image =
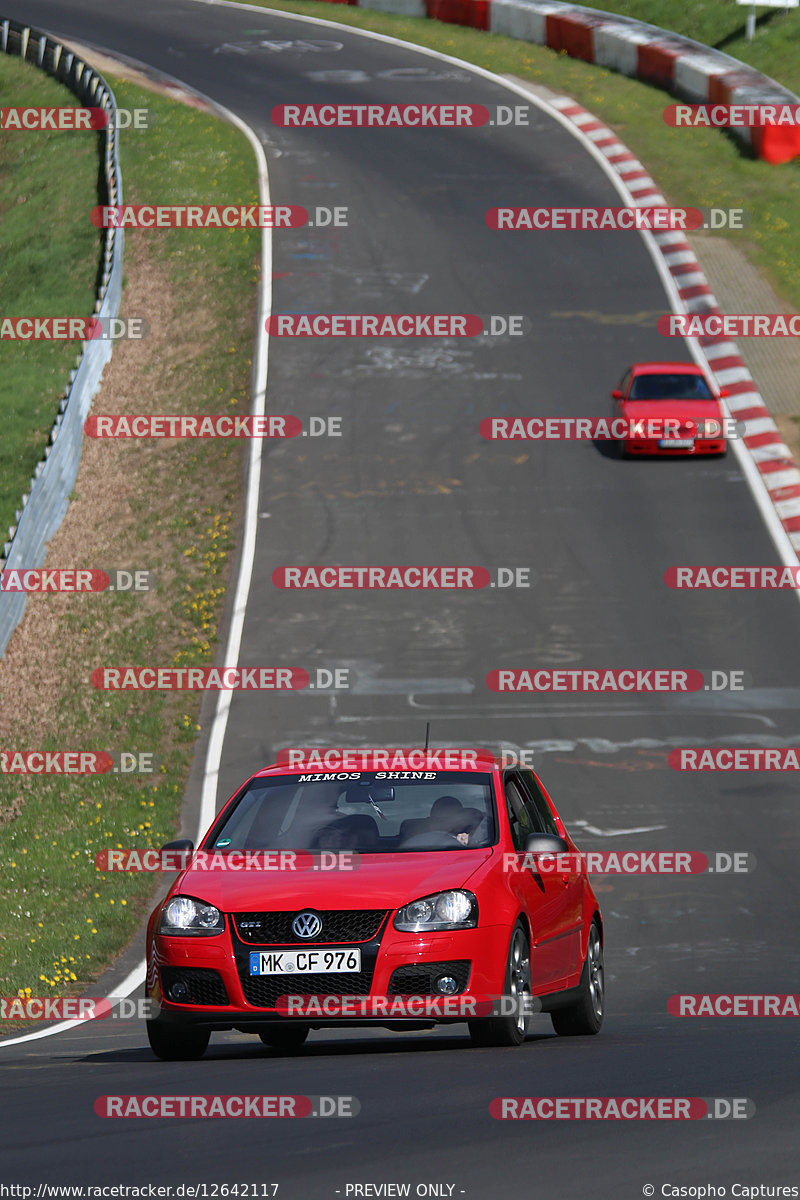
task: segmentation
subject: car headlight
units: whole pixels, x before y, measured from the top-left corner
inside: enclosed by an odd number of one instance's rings
[[[472,893],[464,890],[448,890],[415,900],[400,908],[394,920],[394,927],[400,931],[419,932],[474,928],[478,921],[478,906],[476,898]]]
[[[192,935],[215,935],[224,931],[224,916],[217,907],[186,896],[176,896],[169,900],[162,909],[159,924],[159,933],[171,936]]]

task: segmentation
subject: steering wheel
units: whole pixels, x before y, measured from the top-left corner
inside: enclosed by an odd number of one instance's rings
[[[439,830],[431,830],[414,834],[400,844],[403,849],[416,847],[428,849],[449,848],[454,844],[459,846],[463,845],[454,834]]]

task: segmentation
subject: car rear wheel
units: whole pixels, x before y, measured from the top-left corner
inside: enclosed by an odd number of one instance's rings
[[[604,1009],[604,974],[603,949],[599,927],[596,921],[591,924],[587,949],[587,953],[579,985],[580,991],[580,998],[572,1005],[552,1011],[551,1018],[556,1033],[563,1036],[590,1035],[598,1033],[603,1023]]]
[[[260,1031],[259,1037],[263,1044],[272,1048],[288,1052],[299,1050],[308,1037],[309,1027],[305,1025],[287,1025],[285,1028],[278,1027]]]
[[[158,1020],[148,1020],[146,1024],[149,1044],[155,1055],[164,1061],[182,1061],[198,1059],[202,1057],[208,1047],[211,1031],[201,1029],[185,1028]]]
[[[504,995],[512,997],[515,1002],[515,1011],[508,1015],[473,1020],[468,1023],[471,1040],[477,1046],[516,1046],[524,1041],[528,1028],[529,1014],[525,1009],[530,1005],[531,989],[531,968],[529,940],[523,925],[519,922],[514,928],[509,949],[505,976]]]

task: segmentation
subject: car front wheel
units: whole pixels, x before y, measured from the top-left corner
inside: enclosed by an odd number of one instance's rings
[[[514,1000],[514,1011],[508,1015],[473,1020],[468,1022],[471,1039],[476,1046],[517,1046],[525,1040],[528,1028],[531,997],[531,962],[528,936],[522,924],[518,923],[514,928],[509,949],[505,976],[504,995]]]
[[[305,1025],[288,1025],[282,1028],[276,1027],[259,1031],[259,1037],[263,1044],[277,1050],[289,1053],[299,1050],[308,1037],[309,1027]]]
[[[146,1021],[148,1039],[151,1049],[158,1058],[167,1061],[184,1061],[202,1058],[208,1046],[211,1033],[207,1030],[190,1028],[186,1029],[158,1020]]]
[[[604,969],[602,941],[598,924],[593,922],[590,929],[586,957],[579,984],[580,994],[578,1000],[572,1005],[552,1011],[551,1018],[556,1033],[563,1036],[590,1035],[598,1033],[603,1023],[604,1011]]]

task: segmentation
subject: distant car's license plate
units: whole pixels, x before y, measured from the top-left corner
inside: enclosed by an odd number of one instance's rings
[[[319,949],[317,950],[305,950],[260,952],[256,951],[250,952],[250,975],[287,975],[334,972],[339,973],[353,973],[361,971],[361,949]]]
[[[694,438],[688,438],[686,439],[659,439],[659,446],[662,448],[673,448],[678,449],[691,448],[694,444]]]

